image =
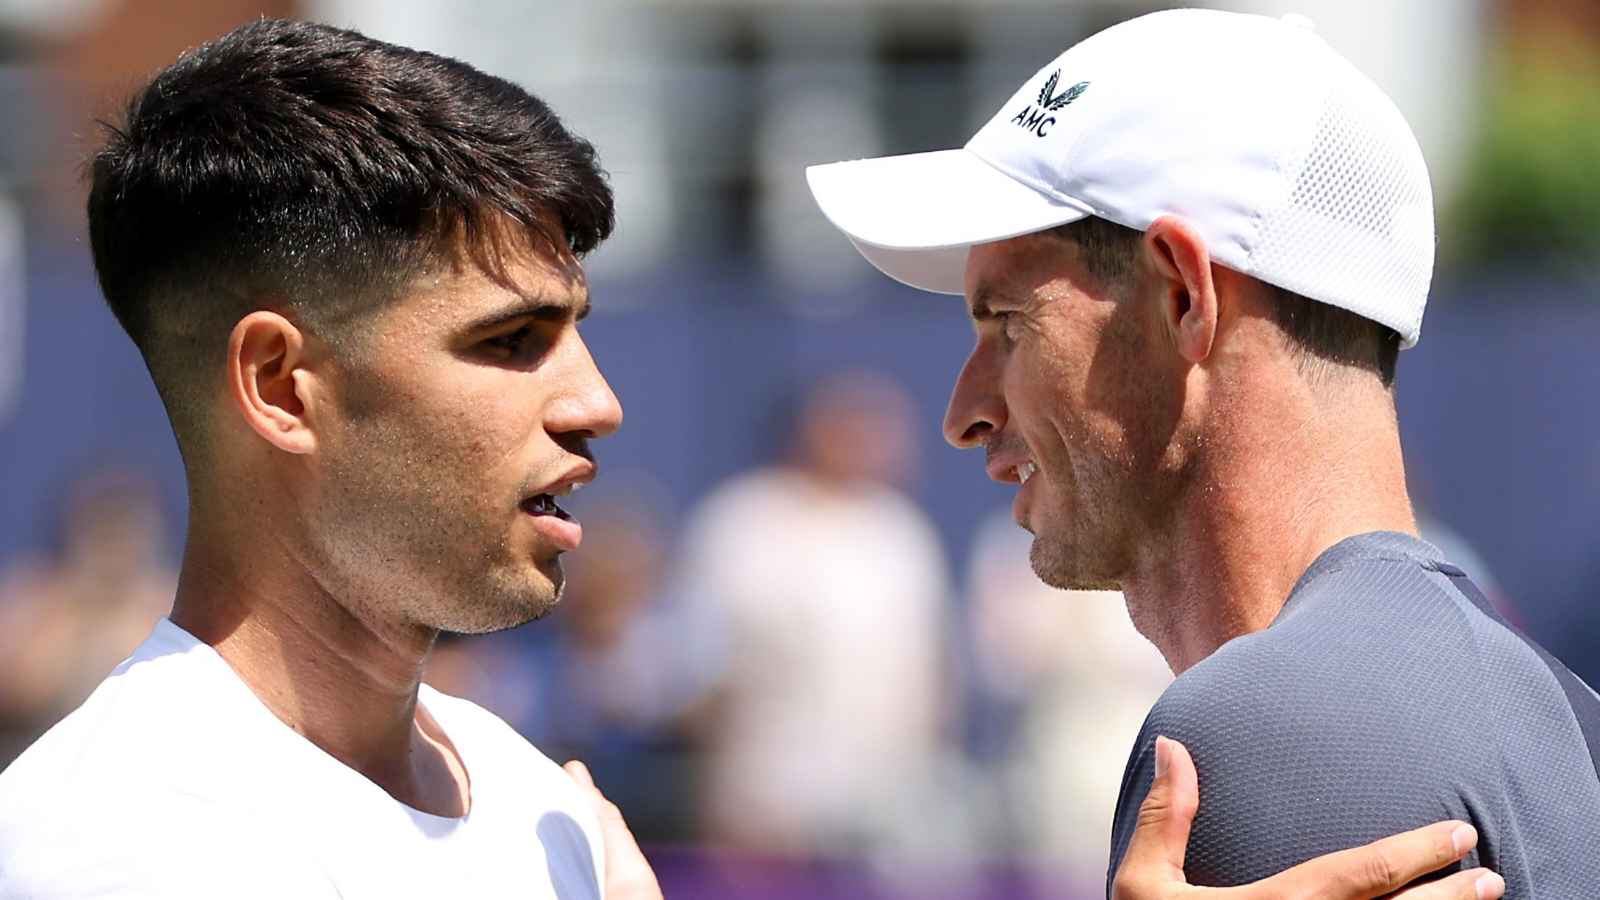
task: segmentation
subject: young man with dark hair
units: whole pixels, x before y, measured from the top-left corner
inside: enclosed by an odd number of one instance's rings
[[[1592,898],[1600,881],[1600,696],[1498,617],[1463,572],[1418,537],[1405,482],[1393,385],[1396,352],[1418,341],[1434,260],[1433,200],[1422,152],[1394,103],[1299,19],[1176,9],[1130,20],[1085,39],[1042,69],[961,149],[816,166],[807,173],[821,208],[880,270],[917,288],[965,295],[977,342],[957,379],[944,425],[953,446],[985,450],[989,477],[1018,486],[1013,514],[1034,536],[1030,561],[1042,581],[1063,588],[1120,588],[1134,623],[1179,675],[1148,717],[1128,765],[1114,828],[1108,896],[1137,880],[1124,865],[1145,798],[1176,738],[1192,750],[1205,789],[1184,862],[1197,885],[1237,885],[1333,849],[1447,815],[1474,823],[1483,839],[1474,858],[1505,877],[1467,870],[1449,878],[1468,896]]]
[[[0,897],[588,897],[655,884],[628,837],[593,788],[562,770],[490,713],[421,684],[424,661],[439,631],[482,632],[516,626],[549,612],[562,592],[561,553],[578,547],[582,531],[557,502],[596,474],[589,441],[615,431],[623,413],[576,330],[590,303],[579,258],[612,231],[612,196],[592,150],[534,96],[458,62],[319,25],[261,20],[187,53],[138,93],[92,163],[89,220],[94,259],[107,301],[142,353],[171,418],[190,481],[189,533],[173,612],[93,696],[0,775]]]
[[[186,54],[139,93],[93,163],[89,215],[94,258],[108,302],[142,352],[171,418],[190,481],[189,533],[173,612],[92,696],[0,775],[0,898],[161,897],[519,897],[657,900],[661,891],[621,818],[576,763],[565,773],[490,713],[421,684],[436,635],[510,628],[548,613],[562,592],[561,553],[578,548],[582,529],[556,502],[596,473],[588,442],[618,428],[622,412],[576,329],[590,304],[579,258],[612,230],[612,199],[591,148],[526,91],[455,61],[318,25],[262,20]],[[1459,858],[1476,838],[1447,824],[1303,867],[1239,897],[1309,896],[1332,882],[1368,898],[1402,876]],[[1179,752],[1152,795],[1129,868],[1147,876],[1129,900],[1178,896],[1182,841],[1194,808],[1194,771]]]

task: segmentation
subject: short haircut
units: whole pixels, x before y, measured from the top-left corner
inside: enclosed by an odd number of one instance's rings
[[[601,243],[615,226],[612,194],[591,144],[569,132],[546,104],[519,87],[453,59],[373,40],[356,32],[305,22],[260,19],[185,53],[131,98],[121,123],[106,123],[107,142],[89,161],[88,221],[95,266],[108,305],[143,354],[184,445],[202,395],[197,392],[223,356],[227,332],[253,309],[276,308],[338,346],[365,312],[380,308],[432,261],[464,249],[493,272],[507,234],[536,247],[581,255]]]
[[[1263,283],[1273,295],[1273,317],[1295,355],[1300,372],[1316,377],[1333,365],[1351,366],[1378,375],[1384,387],[1393,387],[1401,336],[1389,327],[1342,308],[1323,303],[1269,283]],[[1049,234],[1077,245],[1083,262],[1091,275],[1109,284],[1123,284],[1131,277],[1142,234],[1138,231],[1099,217],[1092,216],[1049,230]]]

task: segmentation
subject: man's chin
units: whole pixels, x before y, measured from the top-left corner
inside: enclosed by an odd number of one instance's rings
[[[1030,548],[1030,565],[1036,576],[1048,586],[1062,590],[1111,591],[1120,590],[1120,583],[1110,577],[1087,570],[1082,557],[1075,548],[1054,543],[1036,535]]]
[[[555,609],[564,591],[564,577],[558,561],[540,564],[516,586],[496,585],[482,590],[474,597],[466,599],[447,620],[437,626],[440,630],[463,634],[483,634],[512,629],[545,617]]]
[[[466,614],[454,617],[439,626],[439,630],[460,634],[486,634],[513,629],[545,617],[553,610],[557,601],[555,597],[539,602],[513,605],[496,605],[492,610],[477,608]]]

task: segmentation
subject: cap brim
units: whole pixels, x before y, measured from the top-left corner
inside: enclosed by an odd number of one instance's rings
[[[916,288],[945,294],[962,294],[967,251],[971,246],[1036,232],[1083,218],[1091,213],[1088,207],[1042,193],[1000,171],[969,150],[959,149],[843,162],[807,167],[806,174],[811,190],[824,215],[849,238],[867,260],[890,277]]]

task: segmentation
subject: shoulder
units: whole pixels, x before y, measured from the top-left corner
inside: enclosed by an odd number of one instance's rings
[[[471,700],[442,692],[425,682],[419,689],[419,701],[440,725],[453,742],[466,742],[477,752],[493,752],[535,758],[551,765],[556,765],[502,718],[490,710]]]
[[[1354,707],[1368,703],[1347,685],[1311,668],[1316,663],[1299,657],[1295,643],[1263,631],[1232,642],[1176,678],[1150,709],[1129,767],[1139,769],[1146,785],[1153,774],[1154,744],[1157,735],[1180,741],[1188,748],[1204,781],[1206,808],[1211,809],[1237,801],[1277,778],[1298,780],[1300,767],[1312,765],[1329,750],[1329,733],[1351,724],[1334,709],[1348,699]]]
[[[1546,849],[1594,829],[1581,810],[1592,809],[1600,787],[1573,714],[1555,677],[1530,644],[1482,610],[1455,581],[1451,569],[1409,556],[1372,554],[1312,569],[1273,626],[1230,642],[1176,679],[1151,711],[1128,764],[1117,815],[1113,862],[1121,856],[1152,778],[1154,740],[1160,734],[1183,742],[1193,755],[1200,779],[1201,805],[1191,833],[1189,874],[1196,885],[1229,885],[1255,880],[1320,854],[1449,817],[1472,821],[1480,830],[1483,858],[1513,881],[1523,877],[1524,837],[1537,828]]]
[[[218,656],[191,638],[185,644],[175,627],[165,622],[134,654],[120,665],[77,708],[39,738],[0,775],[0,831],[9,841],[45,826],[92,833],[110,823],[129,824],[128,810],[136,809],[145,816],[159,816],[168,804],[181,808],[234,796],[240,767],[250,765],[249,754],[263,752],[252,738],[252,698]]]
[[[148,778],[152,764],[158,766],[163,755],[155,750],[167,733],[160,722],[173,701],[164,694],[169,677],[166,660],[128,660],[111,673],[86,700],[28,747],[0,776],[0,818],[10,818],[18,810],[86,794],[86,785],[114,785],[142,772]]]
[[[1502,657],[1517,652],[1515,636],[1474,607],[1443,573],[1418,564],[1413,558],[1365,558],[1349,560],[1306,577],[1271,627],[1233,639],[1174,680],[1153,710],[1149,725],[1174,738],[1184,734],[1201,743],[1270,748],[1278,735],[1292,739],[1298,753],[1308,752],[1303,739],[1352,732],[1371,738],[1375,728],[1411,734],[1419,720],[1446,720],[1443,711],[1464,696],[1492,689],[1485,667],[1503,667]],[[1513,660],[1536,672],[1533,654]]]
[[[1408,719],[1407,704],[1392,702],[1398,687],[1296,663],[1294,643],[1266,639],[1221,651],[1178,678],[1152,709],[1129,759],[1118,804],[1113,835],[1113,872],[1137,822],[1138,810],[1154,778],[1154,742],[1159,735],[1182,742],[1189,750],[1199,774],[1201,804],[1191,831],[1186,872],[1194,885],[1234,886],[1262,878],[1312,857],[1451,816],[1468,817],[1453,785],[1472,776],[1471,763],[1444,752],[1431,759],[1418,748],[1472,746],[1461,734],[1461,723],[1441,716]]]
[[[338,896],[329,877],[292,848],[279,830],[268,828],[257,818],[209,799],[167,790],[130,785],[87,802],[64,795],[52,803],[16,808],[5,798],[0,816],[0,900],[45,897],[179,898],[187,900],[221,896],[259,898],[295,896],[316,899]]]
[[[1154,706],[1144,728],[1151,753],[1157,733],[1186,743],[1202,771],[1248,770],[1247,782],[1259,784],[1278,778],[1305,781],[1304,767],[1361,765],[1438,741],[1457,740],[1470,745],[1482,743],[1483,733],[1470,733],[1474,716],[1462,714],[1460,700],[1486,691],[1484,628],[1440,589],[1415,573],[1396,566],[1384,596],[1374,600],[1353,596],[1333,578],[1321,586],[1328,596],[1308,597],[1267,629],[1234,639],[1175,679]]]
[[[604,846],[598,814],[583,791],[565,770],[494,713],[468,700],[443,693],[423,684],[420,699],[468,763],[475,784],[493,785],[496,797],[474,797],[473,804],[492,803],[500,809],[515,808],[519,816],[537,815],[539,836],[546,854],[573,872],[592,871],[599,884],[604,884]]]
[[[1235,639],[1178,677],[1153,707],[1130,759],[1117,816],[1116,847],[1124,846],[1153,775],[1154,739],[1162,735],[1186,744],[1200,773],[1201,803],[1189,846],[1197,884],[1234,884],[1260,878],[1321,853],[1354,845],[1447,816],[1469,817],[1458,785],[1493,786],[1498,776],[1487,768],[1503,726],[1461,702],[1489,690],[1484,673],[1484,623],[1438,576],[1407,560],[1377,559],[1325,571],[1299,588],[1278,621],[1264,630]]]
[[[499,784],[517,784],[522,789],[537,792],[539,805],[568,811],[588,809],[575,783],[562,767],[496,714],[472,701],[443,693],[424,684],[419,698],[465,758],[476,766],[490,766],[497,774],[516,773],[517,779],[495,778]]]

